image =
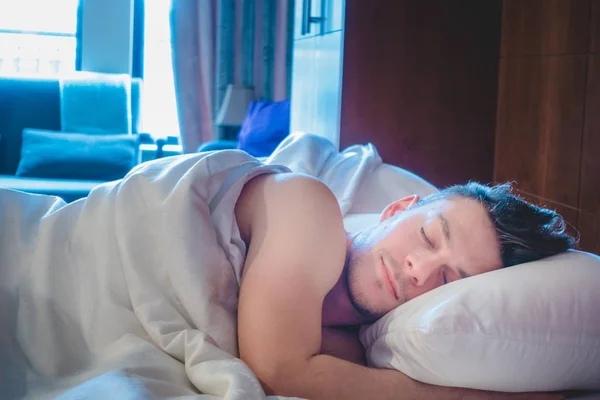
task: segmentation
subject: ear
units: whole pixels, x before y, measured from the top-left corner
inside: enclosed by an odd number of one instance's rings
[[[400,212],[404,211],[413,206],[419,201],[420,197],[417,195],[411,195],[398,200],[388,205],[384,210],[381,215],[380,220],[382,221],[387,219]]]

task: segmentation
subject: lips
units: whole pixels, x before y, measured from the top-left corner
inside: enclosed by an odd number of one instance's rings
[[[382,264],[384,276],[384,278],[387,282],[390,288],[393,295],[397,300],[399,299],[398,292],[395,279],[393,278],[393,274],[391,270],[390,270],[388,266],[382,258]]]

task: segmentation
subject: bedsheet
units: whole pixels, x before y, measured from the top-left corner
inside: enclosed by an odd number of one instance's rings
[[[312,135],[292,135],[282,142],[270,158],[262,162],[238,150],[193,154],[158,160],[140,165],[122,180],[95,187],[87,198],[68,204],[57,198],[0,189],[0,391],[2,399],[80,399],[160,399],[167,398],[196,399],[261,399],[266,397],[256,377],[237,356],[236,313],[239,282],[246,249],[237,229],[233,209],[244,183],[259,174],[295,171],[319,177],[333,190],[344,213],[349,210],[360,182],[382,162],[372,145],[356,146],[339,153],[329,141]]]

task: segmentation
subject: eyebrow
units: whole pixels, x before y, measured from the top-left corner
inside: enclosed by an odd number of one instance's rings
[[[448,221],[443,214],[439,213],[438,212],[437,216],[440,220],[442,227],[443,233],[447,241],[450,241],[450,236],[451,238],[450,232],[449,225]]]
[[[439,219],[441,223],[442,229],[444,236],[447,241],[450,241],[451,236],[450,231],[449,224],[447,219],[442,213],[438,213],[437,216]],[[469,277],[472,276],[465,272],[462,268],[458,267],[457,270],[459,275],[461,279],[464,279]]]

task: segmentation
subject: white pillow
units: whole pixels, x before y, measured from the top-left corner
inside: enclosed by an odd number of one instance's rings
[[[358,190],[355,197],[352,201],[352,206],[348,214],[381,213],[385,208],[389,204],[404,197],[415,194],[424,197],[430,194],[437,192],[437,188],[421,177],[402,168],[389,164],[383,163],[374,170],[369,176],[365,177]]]
[[[361,330],[361,340],[367,349],[367,357],[371,366],[396,369],[421,382],[439,385],[511,392],[600,389],[600,257],[577,251],[571,251],[550,258],[504,269],[454,282],[418,297],[397,308],[372,325]]]
[[[381,213],[367,213],[363,214],[349,214],[344,217],[344,227],[346,231],[350,233],[354,233],[376,224],[380,221]]]

